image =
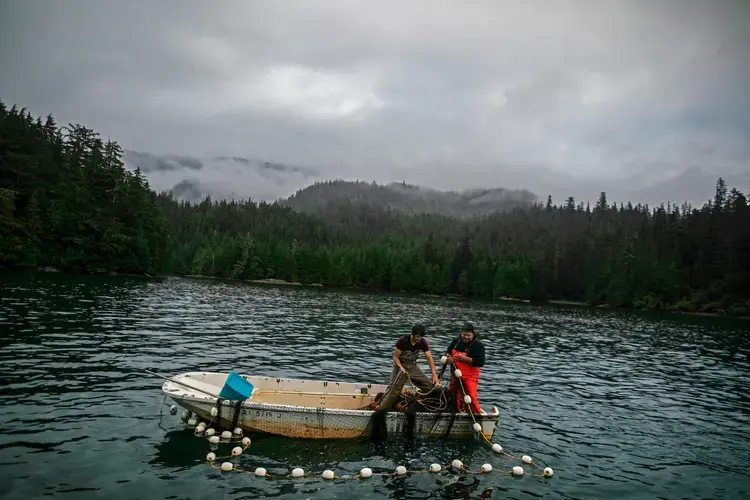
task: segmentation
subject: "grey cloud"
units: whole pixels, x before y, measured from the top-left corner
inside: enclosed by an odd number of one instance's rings
[[[221,156],[223,157],[217,157],[218,160],[231,160],[241,164],[242,165],[246,166],[250,166],[251,164],[250,160],[246,159],[247,158],[233,157],[225,157]]]
[[[183,180],[174,185],[171,190],[173,194],[176,198],[195,203],[203,199],[207,194],[205,189],[198,180],[192,179],[183,179]]]
[[[0,21],[1,98],[41,114],[52,113],[60,123],[82,122],[131,150],[154,155],[148,176],[153,184],[168,188],[188,178],[222,192],[242,191],[243,196],[274,199],[286,195],[314,179],[345,178],[384,181],[402,180],[439,189],[464,189],[488,186],[528,189],[542,197],[595,199],[601,189],[622,196],[683,197],[698,204],[720,174],[742,181],[750,170],[750,106],[745,94],[750,86],[750,4],[744,1],[689,1],[505,2],[490,0],[459,4],[445,0],[421,2],[309,1],[291,8],[280,2],[223,2],[221,10],[200,1],[51,2],[9,2]],[[183,164],[176,157],[199,158],[203,168]]]
[[[300,173],[307,177],[317,174],[314,169],[280,164],[264,162],[258,166],[259,169],[264,171],[285,172],[289,172]]]
[[[173,155],[156,156],[151,154],[129,150],[124,150],[124,162],[129,165],[140,168],[145,173],[183,169],[185,168],[195,170],[199,170],[204,167],[200,159],[190,157]]]
[[[174,195],[187,200],[196,201],[207,195],[217,198],[251,199],[259,201],[273,201],[284,197],[316,180],[321,180],[317,172],[310,168],[268,162],[261,160],[238,157],[209,157],[205,158],[183,157],[172,155],[157,155],[125,150],[125,167],[133,171],[138,166],[146,173],[150,186],[159,192],[172,190]],[[199,165],[203,168],[193,168]]]

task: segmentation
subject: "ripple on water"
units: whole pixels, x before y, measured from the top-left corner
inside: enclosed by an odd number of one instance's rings
[[[748,489],[750,398],[750,337],[746,323],[578,308],[546,307],[458,299],[263,286],[207,280],[48,276],[21,273],[0,286],[0,356],[1,410],[0,459],[5,480],[0,485],[4,499],[66,494],[72,498],[132,498],[134,484],[160,498],[212,497],[353,498],[501,497],[522,498],[736,498]],[[502,410],[501,425],[494,439],[515,455],[527,454],[556,470],[554,479],[502,475],[458,476],[453,473],[330,483],[312,477],[293,482],[260,480],[249,475],[217,473],[204,462],[208,448],[162,406],[161,381],[142,375],[145,368],[170,374],[191,370],[236,370],[270,375],[378,382],[387,381],[393,342],[416,321],[425,322],[433,352],[441,353],[464,320],[473,321],[487,346],[488,363],[483,369],[479,397],[484,406],[496,405]],[[237,461],[249,470],[261,464],[273,473],[285,473],[294,466],[318,472],[327,467],[351,476],[365,465],[389,472],[399,463],[416,469],[458,458],[476,469],[485,461],[505,470],[515,463],[470,440],[397,440],[381,445],[352,441],[308,441],[253,435],[253,444]]]

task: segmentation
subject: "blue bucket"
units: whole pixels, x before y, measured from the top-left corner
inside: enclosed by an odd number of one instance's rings
[[[236,401],[239,400],[245,400],[251,396],[254,386],[247,380],[235,372],[231,370],[218,397],[228,400]]]

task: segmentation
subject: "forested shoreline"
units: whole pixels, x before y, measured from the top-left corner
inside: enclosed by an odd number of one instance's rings
[[[276,204],[204,199],[196,204],[178,201],[169,192],[155,193],[138,168],[134,173],[124,167],[121,147],[79,124],[59,128],[52,116],[34,119],[26,110],[0,105],[0,266],[38,267],[51,266],[69,272],[143,274],[199,275],[250,280],[275,279],[311,284],[437,294],[451,293],[488,298],[511,297],[532,301],[561,300],[622,307],[750,315],[750,208],[744,193],[717,180],[715,197],[699,208],[669,204],[657,207],[609,204],[604,192],[593,208],[570,199],[559,205],[548,202],[467,220],[428,214],[416,216],[344,202],[328,204],[320,215],[301,214]]]

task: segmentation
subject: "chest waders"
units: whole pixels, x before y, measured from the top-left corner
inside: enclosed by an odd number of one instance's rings
[[[420,351],[416,350],[411,351],[403,350],[399,356],[399,360],[404,368],[407,372],[411,380],[417,388],[423,391],[431,389],[433,385],[431,381],[417,364],[418,355]],[[408,380],[407,376],[403,374],[399,368],[394,364],[389,380],[389,387],[386,391],[380,403],[382,409],[390,409],[395,403],[404,386]]]

